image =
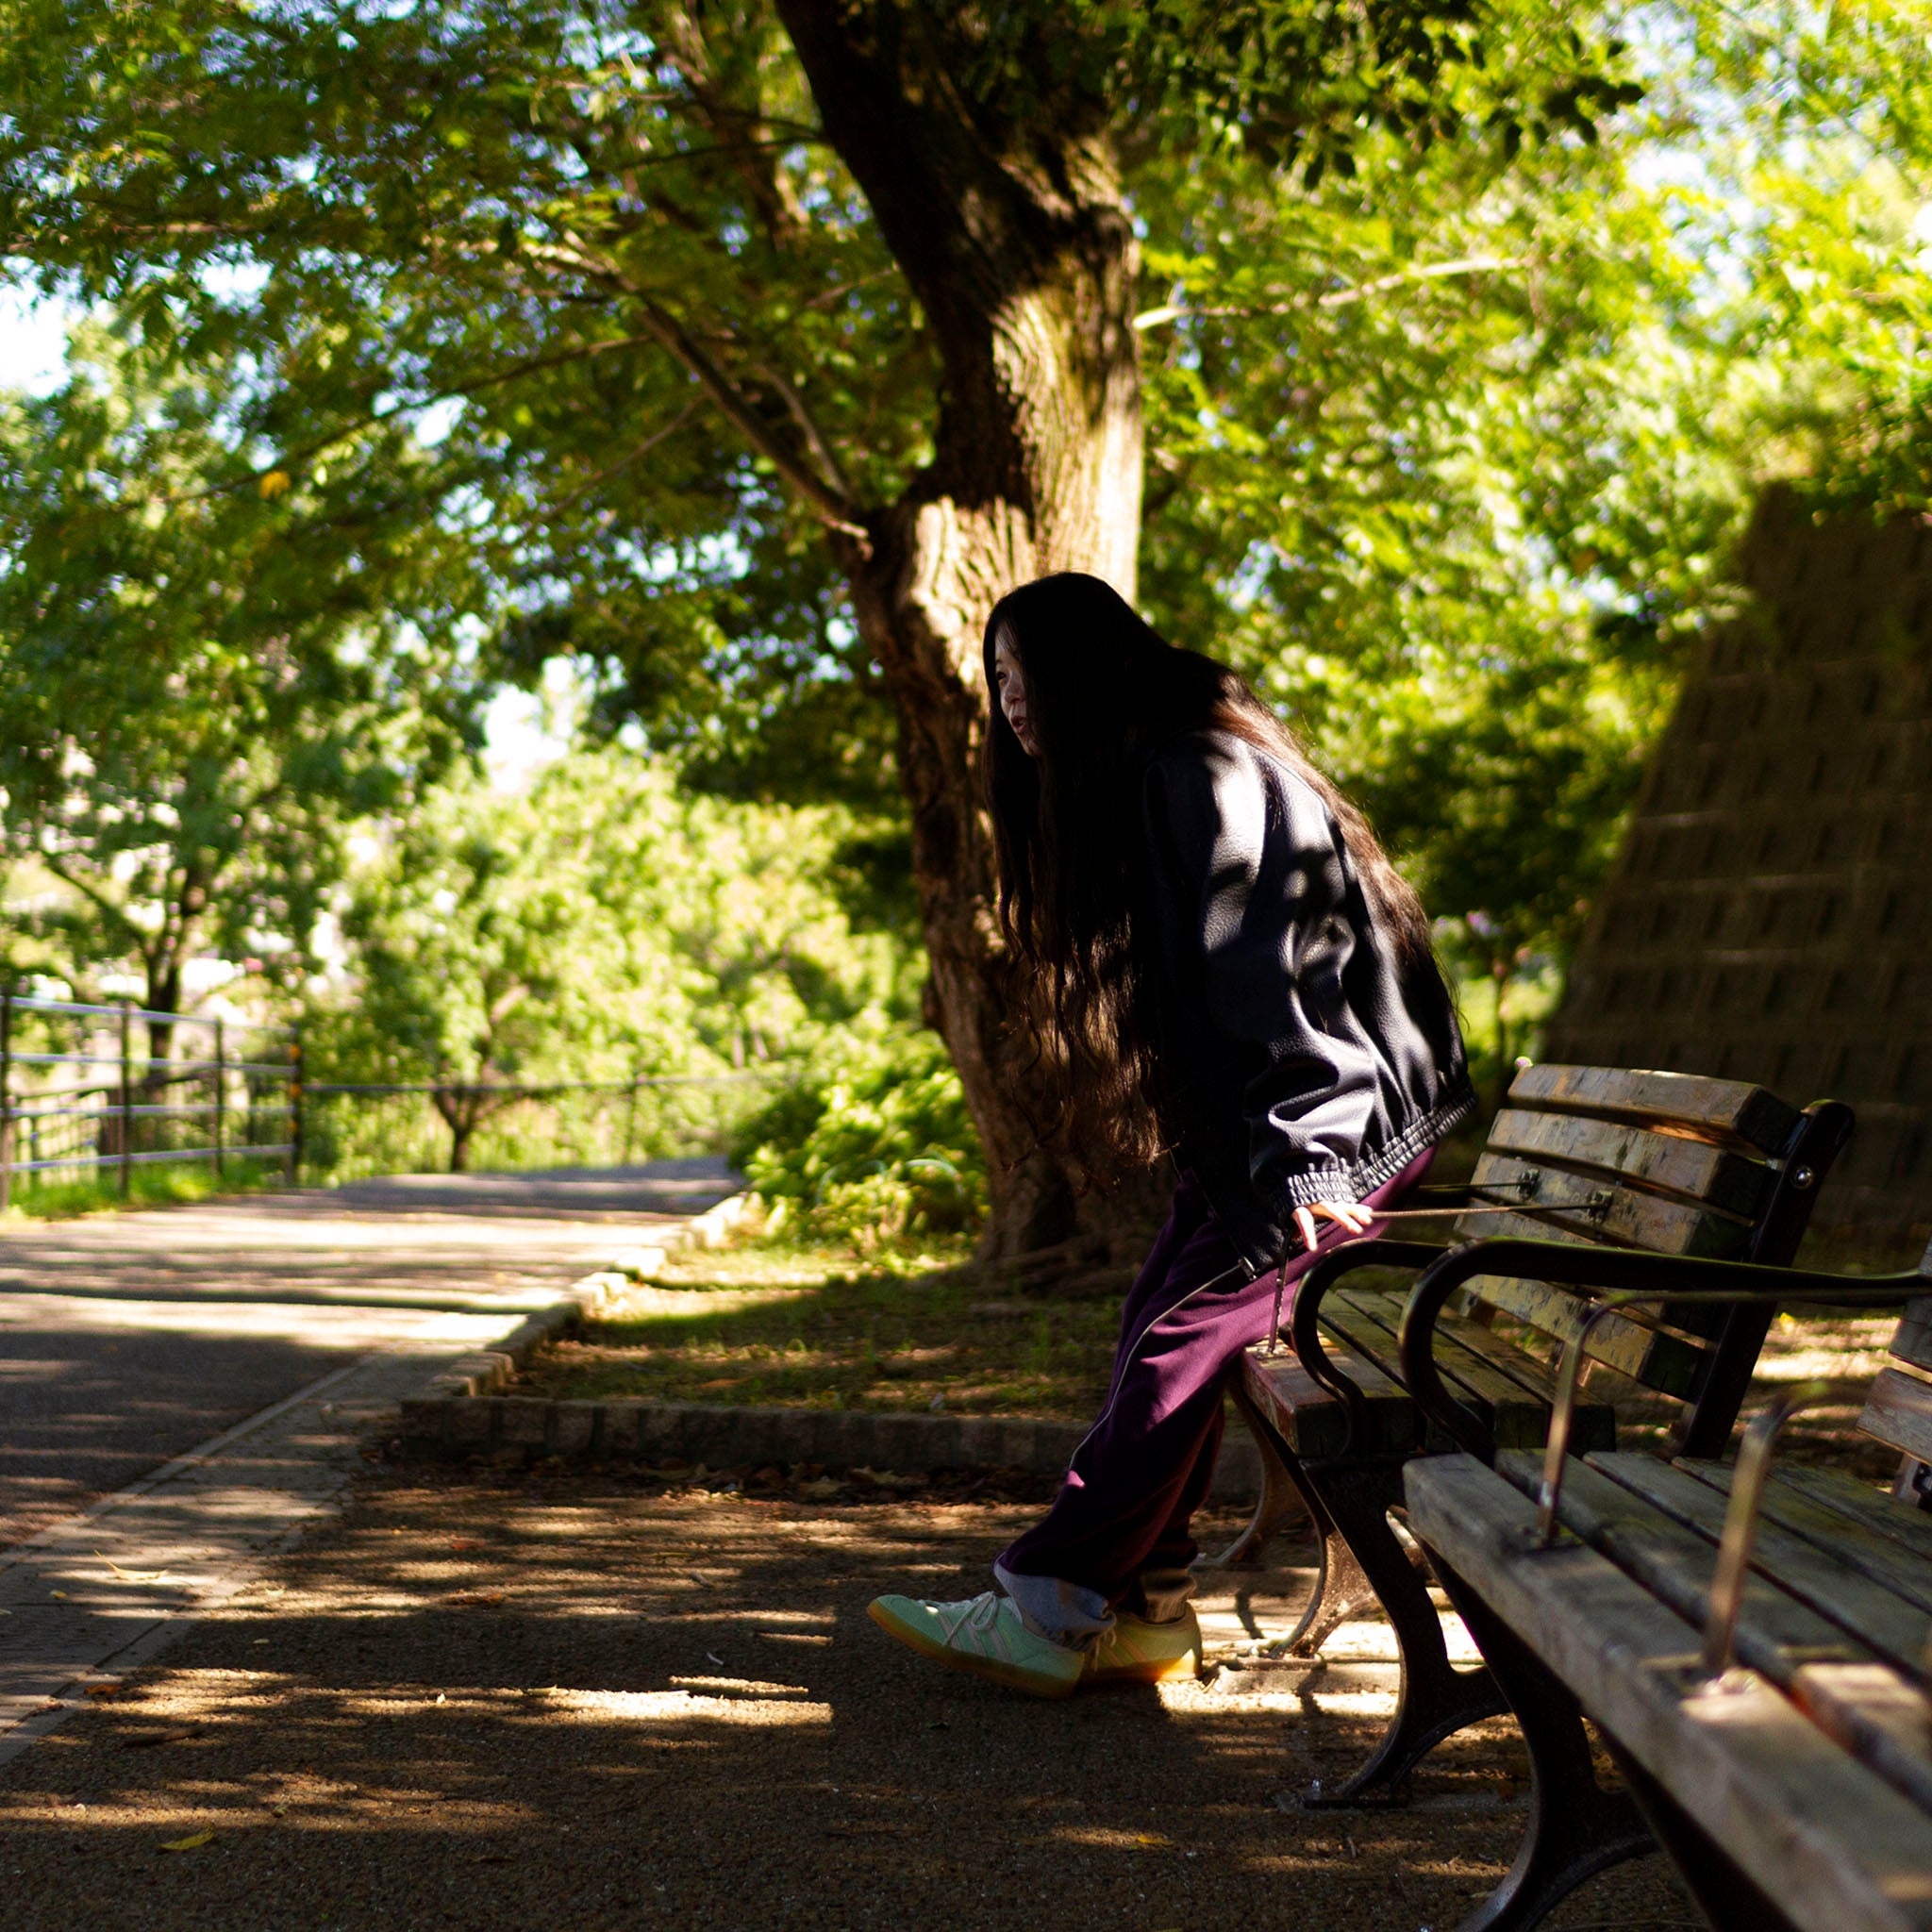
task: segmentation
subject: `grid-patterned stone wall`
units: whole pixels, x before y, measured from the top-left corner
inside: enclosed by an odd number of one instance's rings
[[[1762,504],[1740,558],[1751,608],[1709,634],[1644,782],[1626,841],[1582,942],[1543,1052],[1554,1060],[1653,1068],[1753,1080],[1797,1103],[1830,1095],[1853,1105],[1859,1124],[1815,1220],[1903,1245],[1932,1228],[1932,525],[1912,518],[1882,526],[1848,520],[1818,526],[1787,492],[1774,491]]]

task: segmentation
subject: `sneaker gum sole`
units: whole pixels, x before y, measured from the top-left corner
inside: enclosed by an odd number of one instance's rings
[[[873,1620],[897,1641],[922,1656],[962,1674],[973,1674],[1039,1697],[1058,1698],[1071,1695],[1084,1680],[1078,1675],[1060,1680],[1032,1674],[1004,1660],[954,1649],[896,1620],[875,1602],[867,1607]]]
[[[1143,1661],[1110,1667],[1091,1667],[1083,1681],[1091,1684],[1136,1682],[1141,1683],[1157,1683],[1183,1677],[1198,1677],[1200,1660],[1198,1651],[1191,1650],[1176,1657]]]

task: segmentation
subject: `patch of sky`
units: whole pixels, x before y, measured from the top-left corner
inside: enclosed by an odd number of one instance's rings
[[[216,259],[204,264],[197,273],[202,287],[220,303],[232,308],[243,308],[254,302],[267,286],[273,272],[270,264],[243,256],[235,256]]]
[[[745,577],[752,568],[752,559],[745,542],[736,530],[711,532],[682,544],[667,542],[649,547],[620,538],[611,544],[611,553],[632,575],[643,583],[663,588],[690,581],[728,582]]]
[[[1222,595],[1236,613],[1244,613],[1254,607],[1262,594],[1269,576],[1285,561],[1276,547],[1263,540],[1249,544],[1239,562],[1221,583]]]
[[[67,375],[66,350],[69,333],[88,313],[82,306],[61,296],[45,294],[26,282],[25,265],[10,261],[3,267],[8,285],[0,286],[0,386],[40,397],[59,389]]]
[[[413,427],[413,433],[418,442],[425,447],[436,447],[448,439],[460,419],[466,406],[465,399],[459,396],[444,396],[427,405],[418,415]]]
[[[544,666],[539,689],[533,691],[512,687],[500,688],[485,708],[483,764],[493,788],[506,793],[525,791],[541,772],[569,753],[593,680],[589,665],[568,658],[552,658]]]

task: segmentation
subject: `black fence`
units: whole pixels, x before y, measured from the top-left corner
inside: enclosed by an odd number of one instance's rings
[[[153,1164],[207,1162],[217,1176],[244,1163],[258,1178],[266,1163],[291,1181],[329,1185],[382,1174],[613,1165],[724,1150],[738,1126],[765,1101],[779,1074],[755,1072],[711,1076],[641,1076],[626,1082],[358,1084],[307,1082],[299,1028],[139,1008],[56,1001],[0,991],[0,1210],[22,1190],[93,1178],[131,1193],[135,1169]]]
[[[302,1119],[300,1041],[293,1028],[141,1008],[130,1003],[101,1005],[56,1001],[0,991],[0,1208],[5,1208],[17,1186],[113,1174],[124,1196],[131,1191],[134,1169],[148,1164],[207,1161],[219,1175],[233,1162],[280,1161],[292,1178],[301,1164]]]

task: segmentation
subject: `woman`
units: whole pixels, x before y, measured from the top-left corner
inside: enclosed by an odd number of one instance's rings
[[[998,850],[1001,923],[1026,989],[1045,1074],[1059,1085],[1059,1130],[1081,1157],[1140,1161],[1171,1148],[1180,1174],[1171,1214],[1127,1299],[1108,1396],[1046,1517],[1008,1547],[993,1568],[1000,1590],[957,1604],[882,1596],[870,1612],[893,1637],[946,1665],[1050,1696],[1107,1678],[1158,1678],[1197,1666],[1189,1521],[1207,1494],[1220,1441],[1225,1381],[1241,1350],[1267,1332],[1276,1273],[1292,1282],[1330,1242],[1375,1230],[1374,1213],[1416,1184],[1439,1141],[1474,1110],[1461,1038],[1419,903],[1368,827],[1237,675],[1203,656],[1168,645],[1100,579],[1068,572],[1010,592],[992,611],[983,647],[992,707],[986,768]]]

